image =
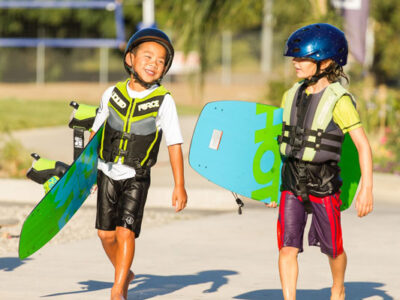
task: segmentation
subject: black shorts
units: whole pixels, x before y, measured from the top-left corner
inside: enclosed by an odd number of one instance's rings
[[[97,205],[96,228],[101,230],[110,231],[115,230],[117,226],[128,228],[134,232],[136,239],[140,233],[144,209],[145,204],[150,183],[150,176],[138,179],[134,177],[122,180],[114,180],[105,175],[102,171],[99,170],[97,178],[98,192]]]

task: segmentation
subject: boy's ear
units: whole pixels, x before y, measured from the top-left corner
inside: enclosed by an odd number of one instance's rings
[[[128,52],[125,57],[125,63],[130,67],[132,67],[132,63],[133,65],[135,55],[131,52]]]

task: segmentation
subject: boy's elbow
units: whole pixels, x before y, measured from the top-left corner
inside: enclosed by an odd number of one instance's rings
[[[182,143],[178,143],[174,144],[168,145],[168,149],[181,149],[181,147]]]

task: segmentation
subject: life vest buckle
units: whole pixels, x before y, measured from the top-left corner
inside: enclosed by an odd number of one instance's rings
[[[296,135],[300,135],[303,136],[305,131],[305,129],[298,126],[296,126],[295,129],[295,133]]]
[[[135,140],[134,136],[135,135],[130,133],[124,132],[123,131],[121,139],[126,140],[134,141]]]
[[[320,150],[322,141],[323,134],[323,130],[322,129],[318,129],[316,133],[315,142],[315,150],[318,151]]]
[[[128,155],[128,151],[120,149],[119,152],[118,156],[119,155],[121,157],[126,157]]]

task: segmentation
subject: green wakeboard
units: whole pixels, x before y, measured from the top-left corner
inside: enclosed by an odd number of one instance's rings
[[[26,219],[21,230],[19,245],[19,258],[23,259],[28,257],[37,251],[50,241],[66,224],[80,207],[89,195],[91,187],[96,183],[97,175],[97,150],[100,143],[103,126],[96,134],[65,173],[42,199],[32,211]]]

